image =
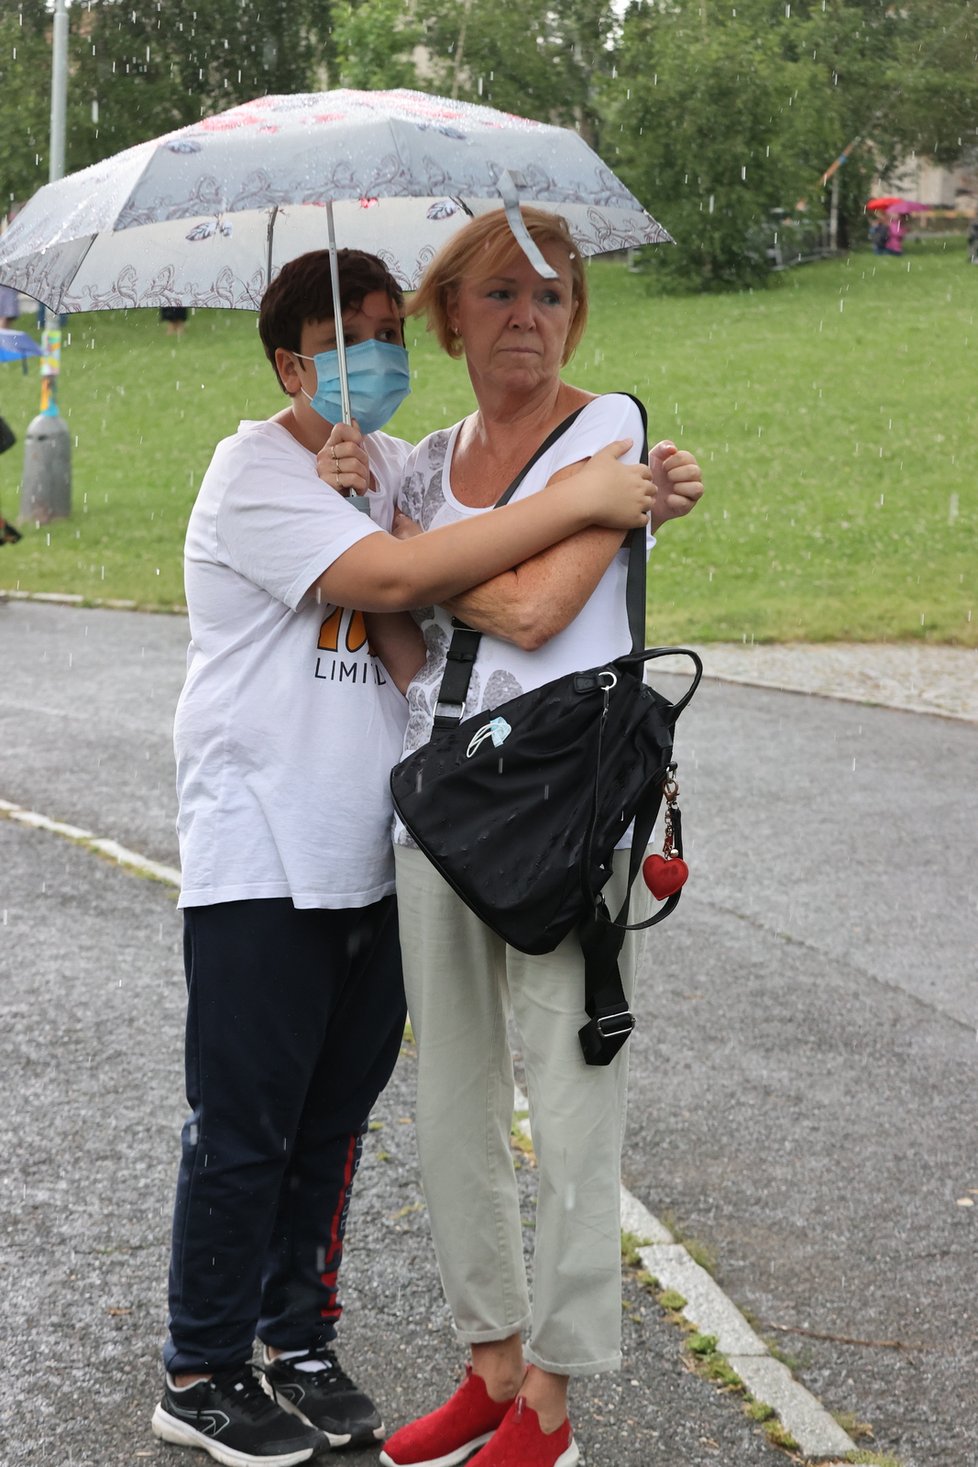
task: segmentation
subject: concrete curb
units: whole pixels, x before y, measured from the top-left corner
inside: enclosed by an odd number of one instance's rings
[[[151,860],[122,846],[110,838],[55,820],[33,811],[29,811],[0,798],[0,817],[5,817],[31,827],[44,830],[80,844],[97,853],[105,856],[137,874],[152,878],[180,888],[181,875],[178,869]]]
[[[150,615],[187,615],[187,608],[183,603],[161,606],[146,606],[134,600],[124,599],[91,597],[75,593],[49,592],[32,592],[0,587],[0,604],[6,601],[29,602],[87,608],[130,611],[137,611]]]
[[[717,1347],[755,1399],[773,1409],[806,1458],[821,1460],[857,1452],[856,1445],[821,1403],[793,1378],[786,1366],[771,1355],[768,1347],[715,1281],[675,1239],[670,1230],[625,1188],[621,1188],[621,1220],[623,1230],[639,1240],[638,1255],[645,1269],[665,1288],[677,1291],[686,1301],[680,1312],[703,1333],[716,1337]],[[513,1108],[518,1112],[527,1111],[527,1099],[517,1088]],[[521,1133],[532,1140],[529,1122],[521,1119],[516,1124]]]
[[[867,707],[873,707],[970,723],[976,722],[971,714],[938,707],[923,707],[918,703],[876,699],[871,697],[835,690],[819,689],[782,679],[766,678],[760,675],[735,674],[730,672],[710,672],[704,671],[704,681],[753,687],[800,696],[815,697]]]
[[[755,1399],[771,1407],[807,1458],[839,1457],[856,1450],[854,1443],[822,1405],[792,1377],[786,1367],[775,1358],[714,1280],[646,1207],[622,1186],[621,1209],[622,1229],[640,1240],[638,1253],[644,1267],[666,1288],[679,1292],[686,1301],[681,1313],[702,1332],[716,1337],[718,1348]],[[71,840],[139,875],[150,877],[179,889],[181,872],[121,846],[118,842],[0,799],[0,817]],[[514,1093],[514,1112],[526,1112],[527,1099],[517,1088]],[[532,1142],[529,1121],[520,1119],[515,1126]]]

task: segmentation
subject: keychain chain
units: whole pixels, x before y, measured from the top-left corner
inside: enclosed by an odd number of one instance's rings
[[[667,860],[672,859],[675,855],[673,824],[673,810],[678,808],[679,783],[675,778],[676,765],[671,765],[668,770],[666,779],[663,785],[663,795],[665,802],[663,857]]]

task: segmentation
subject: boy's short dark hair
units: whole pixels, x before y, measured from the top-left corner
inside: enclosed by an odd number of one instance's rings
[[[259,309],[258,329],[266,355],[273,366],[276,348],[299,352],[302,328],[307,321],[316,322],[333,319],[333,298],[328,249],[306,252],[285,265],[265,292]],[[404,296],[394,277],[377,256],[356,249],[342,249],[337,252],[338,275],[343,309],[358,309],[367,295],[381,290],[391,299],[399,314],[403,314]]]

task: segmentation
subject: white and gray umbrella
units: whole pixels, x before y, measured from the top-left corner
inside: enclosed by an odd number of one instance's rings
[[[409,91],[371,92],[343,91],[261,98],[132,148],[39,190],[0,241],[0,281],[19,288],[57,313],[108,308],[185,305],[256,309],[271,274],[292,257],[327,244],[323,206],[333,203],[339,242],[379,254],[406,289],[416,286],[426,263],[458,222],[503,203],[500,181],[506,172],[515,180],[519,200],[563,213],[585,255],[665,241],[670,237],[576,133],[491,109]]]
[[[562,213],[585,256],[670,240],[669,236],[577,133],[503,112],[408,90],[377,92],[339,90],[325,93],[262,97],[135,147],[39,189],[0,240],[0,282],[16,287],[58,314],[99,309],[174,306],[257,309],[266,286],[283,264],[308,250],[327,247],[333,222],[340,244],[376,253],[405,288],[414,288],[435,251],[469,216],[505,205],[515,232],[537,265],[544,265],[519,222],[519,201]]]

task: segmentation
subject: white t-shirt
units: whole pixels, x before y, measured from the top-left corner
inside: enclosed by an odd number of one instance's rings
[[[247,422],[217,446],[189,520],[185,550],[185,581],[191,633],[187,677],[176,711],[174,733],[179,811],[177,824],[183,877],[180,906],[195,906],[235,900],[290,897],[297,908],[359,908],[393,892],[388,773],[400,755],[406,703],[366,644],[361,613],[317,603],[308,590],[339,556],[367,535],[389,528],[401,472],[411,445],[378,432],[365,440],[376,481],[369,518],[318,479],[315,456],[274,421]]]
[[[467,694],[464,718],[495,706],[566,673],[589,668],[631,650],[625,599],[628,555],[624,547],[616,555],[584,607],[568,625],[538,650],[526,651],[487,633],[481,639]],[[624,456],[625,462],[639,462],[644,434],[639,411],[629,397],[612,393],[590,401],[571,426],[533,466],[512,498],[518,500],[541,489],[557,471],[591,456],[612,441],[631,437],[633,446]],[[423,438],[408,459],[398,500],[400,508],[426,530],[491,511],[460,504],[449,484],[451,463],[461,423]],[[430,739],[433,716],[452,633],[451,614],[438,606],[415,611],[428,649],[425,663],[408,688],[408,722],[403,754],[408,755]],[[414,844],[399,819],[395,818],[394,837],[398,844]]]

